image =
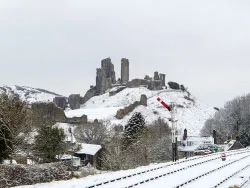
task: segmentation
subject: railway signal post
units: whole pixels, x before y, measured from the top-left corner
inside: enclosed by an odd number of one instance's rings
[[[172,160],[174,161],[178,160],[178,145],[176,133],[177,127],[176,123],[177,125],[177,120],[175,120],[175,107],[174,103],[171,103],[171,106],[167,105],[162,99],[158,97],[157,99],[164,107],[168,109],[171,114],[171,118],[172,128],[171,132],[172,132]]]

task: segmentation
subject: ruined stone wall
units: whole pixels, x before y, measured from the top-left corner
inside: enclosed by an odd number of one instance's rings
[[[36,103],[32,103],[30,111],[33,124],[37,126],[44,125],[52,125],[56,123],[57,122],[63,122],[67,119],[64,113],[64,110],[60,108],[56,107],[56,105],[55,104],[51,102],[49,103],[38,102]]]
[[[128,82],[129,80],[129,60],[124,58],[122,58],[121,61],[121,84],[124,84]]]
[[[96,93],[97,95],[102,94],[108,89],[109,89],[113,86],[111,85],[116,83],[116,79],[115,75],[114,66],[112,63],[110,58],[106,58],[101,61],[101,68],[98,68],[96,74]]]
[[[160,78],[158,72],[156,72],[158,71],[154,72],[154,80],[160,80]]]
[[[165,79],[166,75],[164,74],[160,74],[160,80],[162,80],[162,85],[165,86],[166,86]]]
[[[80,94],[71,94],[69,97],[68,101],[71,109],[73,110],[76,109],[80,109],[80,101],[81,99]]]
[[[53,104],[54,102],[56,106],[62,109],[65,109],[67,106],[67,101],[65,97],[62,97],[58,96],[53,99]]]
[[[103,76],[107,78],[111,78],[111,83],[114,84],[116,83],[116,79],[115,75],[114,66],[112,63],[110,58],[105,58],[107,59],[103,59],[101,62],[101,67],[103,68],[101,68],[103,71]]]
[[[119,109],[117,112],[115,117],[118,119],[121,119],[133,111],[136,107],[140,105],[147,106],[147,96],[144,94],[142,94],[140,98],[140,101],[136,101],[128,106],[122,109]]]

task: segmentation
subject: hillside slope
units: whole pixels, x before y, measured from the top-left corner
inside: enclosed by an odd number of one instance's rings
[[[214,109],[202,103],[201,101],[197,100],[192,101],[187,99],[187,93],[180,90],[176,90],[166,89],[158,91],[151,91],[144,87],[137,88],[127,88],[113,96],[109,96],[108,92],[102,95],[93,97],[83,105],[82,104],[81,109],[75,110],[66,111],[66,116],[71,117],[78,117],[83,115],[83,114],[87,115],[89,120],[100,119],[106,120],[110,120],[112,124],[117,124],[125,125],[128,121],[131,116],[132,116],[133,112],[129,114],[120,120],[116,119],[115,116],[117,110],[123,108],[136,101],[139,101],[141,94],[145,94],[148,99],[148,106],[138,106],[134,111],[140,112],[144,115],[145,119],[148,124],[152,122],[160,117],[165,119],[171,126],[171,122],[168,121],[171,116],[168,110],[163,107],[156,99],[159,97],[163,99],[167,103],[173,102],[177,105],[176,118],[178,120],[177,125],[179,134],[182,134],[184,129],[187,128],[189,136],[190,135],[196,136],[199,135],[200,131],[203,126],[205,121],[215,113]],[[191,95],[190,98],[194,98]]]
[[[54,97],[56,96],[60,96],[60,95],[53,92],[48,91],[43,89],[35,88],[24,86],[19,86],[15,85],[13,86],[4,86],[0,87],[0,93],[5,93],[8,95],[14,95],[19,96],[20,99],[28,103],[28,104],[36,102],[52,102]]]

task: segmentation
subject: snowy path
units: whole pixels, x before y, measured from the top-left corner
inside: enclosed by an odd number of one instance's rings
[[[250,164],[250,150],[245,149],[239,150],[227,152],[227,161],[221,161],[220,157],[220,153],[210,155],[201,157],[196,157],[185,160],[181,160],[177,163],[165,163],[156,165],[152,165],[135,169],[115,172],[91,176],[85,178],[41,184],[29,186],[22,186],[19,188],[53,188],[51,187],[59,188],[87,188],[91,187],[96,188],[112,188],[139,187],[147,188],[158,187],[156,188],[168,187],[172,188],[186,182],[203,174],[228,164],[229,165],[222,168],[196,180],[181,187],[190,187],[194,188],[199,187],[212,187],[214,186],[235,172]],[[219,186],[222,187],[227,187],[232,184],[241,184],[248,179],[250,172],[250,167],[249,167],[235,175],[224,183]],[[244,176],[244,179],[239,177]],[[144,182],[141,185],[140,182]]]

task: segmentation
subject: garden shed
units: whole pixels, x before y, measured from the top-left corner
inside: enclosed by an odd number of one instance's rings
[[[97,167],[97,159],[99,156],[100,151],[102,148],[102,146],[100,145],[92,144],[88,144],[82,143],[80,148],[82,148],[75,152],[75,156],[79,157],[80,158],[83,165],[87,165],[89,162],[92,166]]]

